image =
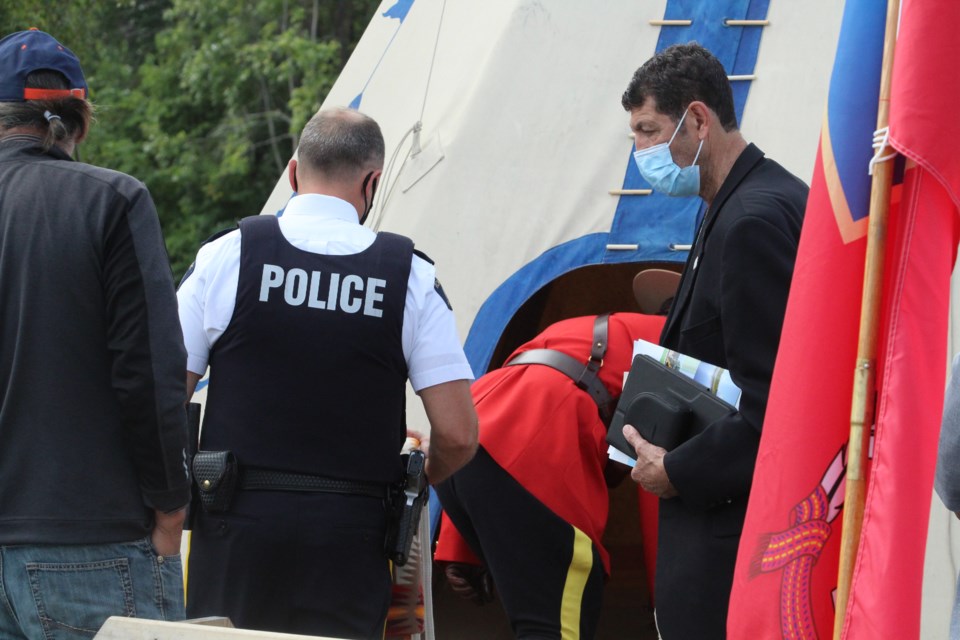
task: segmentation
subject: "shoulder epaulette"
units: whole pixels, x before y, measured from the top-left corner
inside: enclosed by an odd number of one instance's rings
[[[203,241],[201,241],[200,248],[239,228],[239,223],[238,223],[232,227],[222,229],[216,232]],[[181,279],[178,285],[178,290],[187,279],[194,271],[196,262],[194,261],[188,268]]]
[[[239,223],[237,223],[232,227],[225,228],[216,232],[200,243],[201,248],[206,245],[235,230],[239,228]]]
[[[435,266],[435,262],[426,254],[418,249],[414,248],[413,253],[430,264]]]
[[[442,286],[436,277],[434,280],[434,290],[440,297],[448,308],[452,311],[452,306]],[[413,253],[430,264],[435,265],[434,261],[431,258],[421,251],[414,248]]]

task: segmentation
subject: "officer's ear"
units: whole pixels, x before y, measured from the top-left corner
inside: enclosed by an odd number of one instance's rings
[[[298,185],[296,175],[296,171],[298,163],[296,159],[291,159],[288,164],[288,177],[291,187],[294,192],[298,192]]]

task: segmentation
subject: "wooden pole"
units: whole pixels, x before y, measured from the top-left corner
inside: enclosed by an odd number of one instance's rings
[[[723,22],[724,26],[769,26],[770,21],[765,19],[759,20],[735,19],[725,19]]]
[[[610,195],[633,196],[644,196],[653,194],[651,189],[612,189],[608,191]]]
[[[834,633],[834,640],[840,640],[845,622],[853,572],[859,546],[867,485],[866,466],[871,428],[874,422],[876,353],[889,202],[893,171],[893,161],[875,163],[871,188],[867,243],[857,361],[855,372],[848,453],[844,507]],[[888,0],[877,121],[878,130],[888,125],[890,87],[899,11],[899,0]]]
[[[692,25],[693,21],[692,19],[653,19],[648,21],[651,26],[688,26]]]

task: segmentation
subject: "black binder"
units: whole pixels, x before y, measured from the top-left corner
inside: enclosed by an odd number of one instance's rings
[[[633,425],[646,440],[669,451],[705,429],[711,423],[737,410],[736,408],[710,392],[708,388],[677,371],[669,368],[647,355],[638,355],[634,359],[623,391],[607,434],[607,442],[632,458],[636,458],[636,452],[623,436],[622,431],[624,424]]]

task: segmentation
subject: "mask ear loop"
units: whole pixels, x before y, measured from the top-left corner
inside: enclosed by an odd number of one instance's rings
[[[696,166],[697,162],[698,159],[703,146],[704,140],[701,140],[696,154],[691,166]]]
[[[373,176],[373,172],[372,171],[367,174],[362,183],[361,188],[364,204],[364,211],[359,221],[362,226],[367,218],[372,207],[373,194],[371,194],[370,202],[367,201],[366,190],[367,186]],[[373,189],[375,192],[376,186],[376,182],[375,180]]]
[[[689,110],[689,105],[680,120],[673,134],[667,144],[668,146],[671,145],[676,136],[681,128],[687,114]]]
[[[683,123],[686,116],[689,111],[689,105],[680,120],[677,127],[672,135],[670,140],[667,144],[668,148],[669,147],[678,133]],[[691,166],[695,166],[696,165],[703,146],[704,140],[700,140],[697,152]]]

